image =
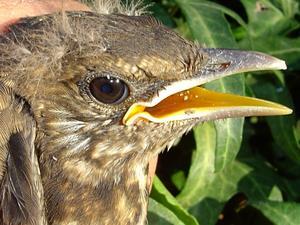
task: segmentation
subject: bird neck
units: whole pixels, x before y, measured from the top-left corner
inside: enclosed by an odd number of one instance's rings
[[[146,167],[130,161],[122,165],[122,169],[120,173],[116,175],[115,170],[113,175],[99,167],[96,168],[86,164],[81,161],[69,159],[68,161],[62,162],[56,161],[56,166],[49,168],[43,176],[43,180],[44,184],[49,224],[58,225],[82,224],[103,225],[119,224],[136,225],[143,225],[146,219],[147,201],[148,194],[146,190],[147,176]]]

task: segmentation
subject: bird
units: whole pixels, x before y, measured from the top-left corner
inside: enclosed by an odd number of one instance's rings
[[[113,225],[146,225],[147,207],[149,192],[147,188],[147,169],[149,160],[170,146],[185,133],[201,122],[236,117],[291,114],[292,110],[279,104],[259,99],[225,93],[219,93],[206,89],[202,86],[211,81],[240,72],[262,70],[286,69],[285,62],[271,56],[257,52],[225,49],[205,48],[185,39],[149,15],[129,15],[125,13],[102,14],[98,12],[69,11],[21,19],[10,26],[0,37],[0,204],[0,224],[7,225]]]

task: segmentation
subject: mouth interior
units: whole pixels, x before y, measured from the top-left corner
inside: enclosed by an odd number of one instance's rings
[[[213,113],[216,119],[223,118],[260,115],[260,116],[271,115],[281,115],[290,114],[292,110],[279,104],[268,101],[247,97],[230,94],[214,92],[201,87],[195,87],[193,88],[175,93],[158,102],[156,105],[149,107],[142,103],[136,103],[131,106],[123,118],[123,123],[127,125],[133,124],[139,119],[143,119],[158,123],[175,120],[180,120],[192,118],[202,118],[200,117],[212,118]]]

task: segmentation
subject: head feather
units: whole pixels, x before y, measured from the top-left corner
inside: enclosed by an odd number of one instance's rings
[[[142,15],[147,14],[147,9],[150,5],[145,5],[142,0],[128,0],[124,1],[118,0],[95,0],[91,2],[87,2],[86,0],[83,0],[84,3],[88,3],[94,11],[100,14],[111,14],[115,13],[127,15],[132,16],[138,16]]]

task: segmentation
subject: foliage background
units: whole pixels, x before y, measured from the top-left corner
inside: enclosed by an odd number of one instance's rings
[[[186,38],[197,41],[204,46],[215,47],[235,48],[261,51],[285,60],[289,69],[285,71],[272,71],[260,73],[250,73],[236,75],[206,84],[208,88],[224,92],[230,92],[249,95],[282,103],[294,109],[294,114],[290,116],[261,118],[231,119],[201,124],[196,127],[193,132],[184,137],[178,145],[169,152],[161,155],[159,162],[158,171],[154,183],[149,206],[148,219],[150,225],[241,225],[272,225],[300,225],[300,122],[299,118],[300,74],[300,19],[299,0],[218,0],[213,1],[195,0],[159,0],[155,1],[145,0],[146,3],[153,3],[150,8],[151,13],[168,26],[176,30]]]

